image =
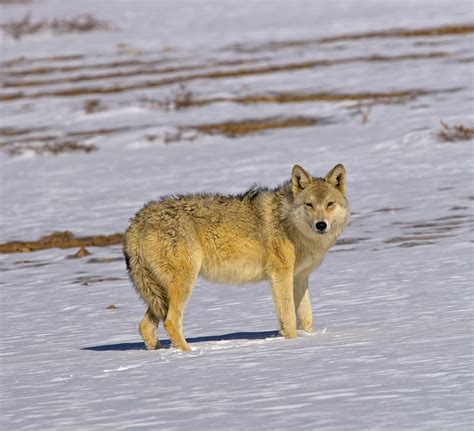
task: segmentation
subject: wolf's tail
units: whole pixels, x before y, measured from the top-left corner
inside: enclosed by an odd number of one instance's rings
[[[130,278],[136,290],[140,296],[148,306],[157,319],[162,321],[166,320],[168,309],[168,299],[166,290],[149,268],[145,260],[139,251],[139,247],[129,247],[125,237],[124,251],[125,261]]]

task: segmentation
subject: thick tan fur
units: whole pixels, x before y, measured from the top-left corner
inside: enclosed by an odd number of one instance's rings
[[[237,284],[266,280],[270,281],[280,327],[280,334],[288,338],[296,338],[298,329],[309,332],[313,331],[313,319],[308,286],[308,278],[311,272],[319,266],[325,255],[349,221],[349,208],[345,197],[346,175],[344,167],[338,164],[325,178],[314,178],[300,166],[295,164],[290,181],[275,189],[253,188],[241,195],[199,194],[166,197],[149,203],[135,215],[125,235],[124,251],[131,280],[148,307],[139,329],[147,348],[152,349],[161,347],[156,335],[158,323],[162,321],[173,345],[181,350],[190,350],[183,334],[183,314],[198,275],[215,282]]]

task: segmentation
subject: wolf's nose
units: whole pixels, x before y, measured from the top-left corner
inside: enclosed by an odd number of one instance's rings
[[[327,227],[327,223],[323,221],[320,221],[315,224],[316,228],[319,232],[323,232],[325,231]]]

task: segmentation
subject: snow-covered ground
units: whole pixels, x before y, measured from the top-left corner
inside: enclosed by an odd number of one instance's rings
[[[26,4],[1,6],[1,23],[20,18],[29,10],[32,18],[73,16],[87,11],[121,28],[117,31],[59,35],[43,32],[16,40],[1,36],[2,78],[1,96],[23,93],[18,98],[1,102],[1,149],[76,136],[98,147],[97,152],[36,156],[30,149],[15,157],[0,152],[1,186],[0,242],[36,239],[57,230],[70,230],[79,235],[120,233],[143,203],[164,194],[197,190],[239,192],[252,184],[275,185],[288,177],[294,162],[321,176],[340,161],[348,170],[348,194],[354,217],[338,244],[310,279],[317,333],[292,341],[279,338],[270,290],[265,284],[236,287],[199,281],[186,311],[185,333],[194,351],[185,354],[170,348],[153,352],[145,351],[136,328],[145,310],[127,278],[120,247],[90,248],[91,257],[68,259],[76,250],[53,249],[27,254],[0,255],[1,327],[1,424],[4,430],[186,429],[429,430],[466,430],[474,428],[473,343],[473,141],[441,142],[437,136],[441,119],[449,124],[473,125],[472,35],[421,36],[416,38],[365,38],[320,44],[318,38],[394,28],[420,28],[469,23],[474,13],[471,1],[356,1],[352,2],[276,1],[81,1],[38,0]],[[142,101],[144,97],[163,100],[176,92],[179,76],[198,99],[234,98],[278,92],[319,93],[391,92],[421,90],[429,93],[407,101],[358,106],[355,101],[241,104],[223,101],[176,111],[153,108]],[[198,134],[194,140],[164,143],[164,137],[184,126],[275,117],[319,117],[328,121],[309,127],[275,129],[235,138]],[[285,70],[210,77],[206,73],[314,62],[321,64]],[[98,98],[106,110],[85,114],[84,102]],[[121,90],[102,94],[97,89],[113,87]],[[73,95],[58,94],[71,89],[79,90]],[[109,76],[122,71],[128,76]]]

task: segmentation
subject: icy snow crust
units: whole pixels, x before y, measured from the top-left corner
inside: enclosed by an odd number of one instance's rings
[[[185,354],[171,348],[161,327],[160,334],[166,349],[146,352],[136,329],[145,309],[127,278],[120,247],[90,248],[92,255],[81,259],[66,259],[77,250],[54,249],[28,254],[1,255],[1,423],[3,430],[121,430],[144,429],[190,430],[289,429],[328,430],[465,430],[473,428],[473,354],[472,141],[442,143],[435,137],[440,122],[472,124],[472,63],[458,60],[472,56],[472,35],[387,39],[372,39],[241,53],[228,48],[237,44],[257,47],[269,42],[305,39],[399,27],[418,28],[466,22],[473,9],[469,1],[376,2],[248,1],[155,2],[144,1],[70,2],[46,0],[19,6],[2,6],[2,23],[31,9],[33,18],[90,12],[119,26],[121,31],[59,36],[43,33],[16,41],[2,37],[2,60],[84,54],[83,60],[58,61],[55,65],[83,65],[127,59],[117,53],[117,43],[126,43],[140,51],[141,60],[162,59],[173,65],[204,64],[218,60],[256,59],[256,65],[373,55],[397,55],[420,52],[448,52],[447,57],[390,62],[359,62],[276,73],[189,81],[189,86],[199,97],[235,96],[276,91],[341,92],[460,89],[421,97],[406,103],[374,106],[366,125],[347,109],[351,102],[240,105],[223,102],[179,111],[151,110],[135,102],[141,97],[165,98],[176,85],[101,95],[109,109],[85,115],[81,103],[96,96],[26,98],[2,103],[2,128],[44,128],[57,134],[122,126],[128,131],[89,138],[100,149],[93,153],[38,157],[28,153],[16,158],[1,154],[1,241],[35,239],[56,230],[71,230],[77,235],[122,232],[141,204],[162,194],[197,191],[240,192],[252,184],[273,185],[287,179],[294,162],[321,176],[340,161],[348,170],[348,195],[353,213],[351,225],[310,281],[315,318],[315,334],[290,341],[279,338],[269,286],[262,284],[239,287],[198,282],[186,312],[185,333],[193,351]],[[202,136],[191,142],[149,142],[144,136],[185,125],[276,116],[299,115],[332,119],[329,124],[310,127],[277,129],[233,139],[218,135]],[[26,94],[85,85],[60,83],[21,89]],[[104,86],[157,78],[139,76],[104,80]],[[8,70],[27,68],[19,64]]]

